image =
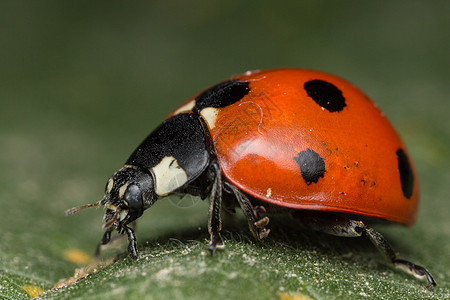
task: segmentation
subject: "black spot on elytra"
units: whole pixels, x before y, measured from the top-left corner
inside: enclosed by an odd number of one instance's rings
[[[410,199],[413,193],[414,179],[414,175],[412,171],[411,165],[407,156],[403,149],[399,148],[396,152],[397,157],[398,161],[398,166],[400,174],[400,178],[402,191],[404,196],[409,199]]]
[[[324,108],[330,112],[338,112],[343,110],[346,105],[345,100],[341,91],[334,85],[328,82],[319,79],[315,79],[304,83],[304,88],[309,96],[320,106]]]
[[[230,80],[228,81],[222,82],[208,89],[202,93],[195,99],[196,101],[195,107],[193,108],[193,112],[198,114],[201,110],[207,107],[219,108],[228,106],[240,100],[249,93],[250,89],[249,87],[249,83],[245,81],[235,80]]]
[[[309,186],[312,182],[317,183],[320,177],[324,178],[324,173],[326,172],[325,165],[324,161],[319,154],[311,149],[307,149],[302,151],[294,158],[300,167],[301,173],[303,178]]]

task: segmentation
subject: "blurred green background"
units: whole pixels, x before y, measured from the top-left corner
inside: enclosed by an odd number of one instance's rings
[[[333,1],[154,1],[126,3],[115,1],[1,1],[0,9],[0,298],[11,299],[30,298],[32,294],[47,291],[60,280],[74,275],[75,270],[87,262],[80,253],[91,255],[102,234],[101,225],[102,209],[90,209],[71,217],[63,216],[66,208],[100,200],[107,179],[124,161],[141,140],[174,108],[197,92],[232,75],[255,69],[290,67],[316,69],[342,76],[361,88],[382,108],[403,137],[415,162],[421,181],[422,202],[417,224],[413,228],[377,226],[402,256],[429,268],[439,285],[434,289],[426,289],[425,284],[388,266],[366,240],[339,239],[296,229],[289,221],[273,219],[271,237],[263,243],[253,241],[242,218],[226,218],[223,226],[228,248],[211,258],[201,252],[207,244],[207,207],[202,201],[175,205],[175,200],[160,201],[141,218],[137,235],[142,258],[136,263],[122,256],[117,263],[71,286],[44,293],[41,298],[66,299],[143,298],[147,299],[230,298],[288,299],[292,297],[322,299],[377,298],[418,298],[441,299],[450,298],[450,103],[450,1]]]

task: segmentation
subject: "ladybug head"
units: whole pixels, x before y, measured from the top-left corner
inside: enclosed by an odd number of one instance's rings
[[[157,199],[157,196],[154,191],[154,182],[151,174],[147,169],[134,166],[130,166],[126,165],[113,174],[107,183],[105,190],[105,197],[99,202],[78,207],[66,211],[66,215],[73,214],[82,209],[95,206],[105,206],[106,210],[104,217],[104,228],[106,229],[112,226],[119,230],[125,225],[132,222],[142,215],[143,211],[150,207]]]
[[[107,228],[114,224],[118,228],[121,224],[125,225],[133,221],[137,218],[142,215],[143,211],[151,206],[155,201],[157,197],[154,191],[154,186],[152,177],[150,173],[147,169],[141,168],[134,166],[125,166],[113,174],[113,175],[108,181],[105,190],[105,194],[104,198],[100,203],[106,207],[104,219],[105,223],[103,227]]]

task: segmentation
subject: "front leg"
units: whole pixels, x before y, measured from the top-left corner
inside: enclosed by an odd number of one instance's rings
[[[108,245],[111,247],[114,247],[114,245],[123,241],[124,237],[124,233],[127,233],[128,239],[130,243],[128,251],[132,258],[137,259],[137,252],[136,239],[134,233],[135,228],[136,230],[136,222],[134,221],[121,228],[123,228],[118,235],[112,236],[112,234],[114,227],[107,228],[102,238],[95,251],[95,258],[99,258],[103,246]],[[135,243],[134,244],[134,250],[130,250],[131,244]],[[136,258],[132,256],[132,253],[136,254]]]
[[[104,245],[108,244],[111,240],[111,233],[113,229],[114,228],[110,227],[105,232],[102,238],[100,243],[98,245],[95,251],[95,257],[97,258],[100,256],[101,248]]]
[[[128,252],[130,256],[132,259],[137,260],[138,256],[137,244],[135,235],[133,229],[127,225],[126,226],[125,224],[124,229],[127,234],[129,243],[128,250]]]
[[[222,238],[220,234],[221,226],[221,219],[220,214],[222,199],[222,192],[223,188],[222,183],[222,173],[219,165],[215,161],[211,166],[213,169],[214,175],[214,179],[210,195],[209,214],[208,224],[208,228],[210,235],[210,244],[207,249],[213,254],[216,248],[220,248],[218,249],[224,248],[224,243]]]

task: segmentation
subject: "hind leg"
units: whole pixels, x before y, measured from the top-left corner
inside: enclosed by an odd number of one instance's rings
[[[367,226],[361,221],[352,220],[347,218],[331,214],[311,213],[306,213],[299,216],[301,222],[306,226],[315,230],[336,236],[347,237],[359,237],[365,234],[386,260],[391,263],[396,267],[420,279],[426,279],[428,282],[428,286],[435,286],[436,282],[430,273],[425,268],[403,259],[398,259],[396,254],[387,241],[380,233]]]

